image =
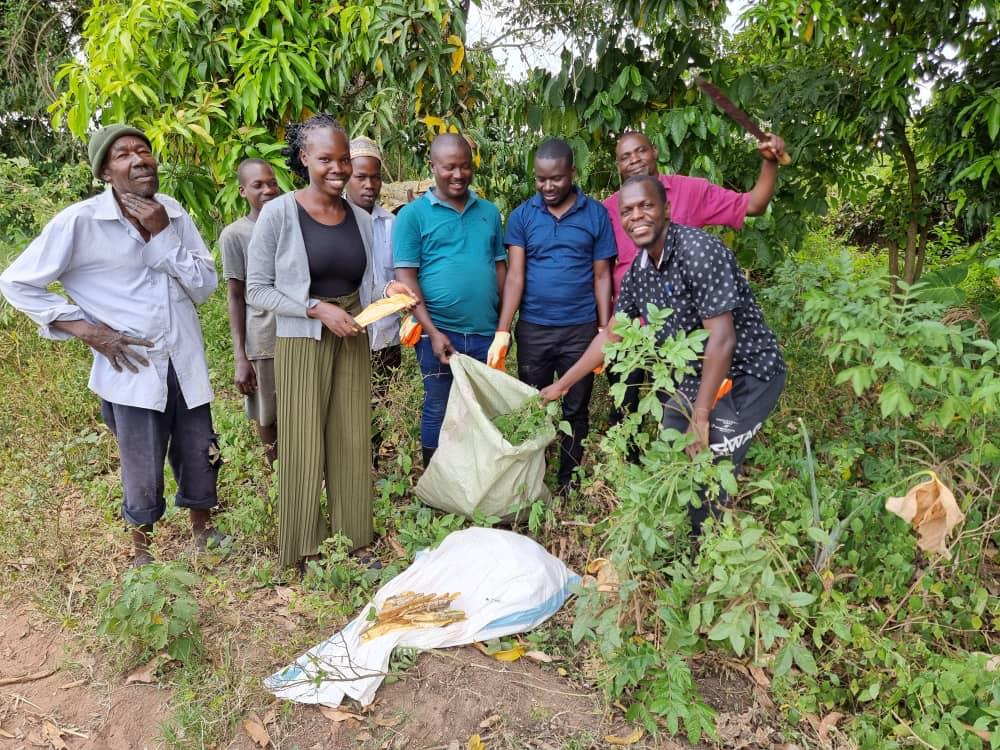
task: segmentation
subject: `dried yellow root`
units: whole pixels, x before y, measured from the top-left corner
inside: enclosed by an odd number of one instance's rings
[[[365,327],[378,320],[411,307],[416,303],[415,299],[407,294],[401,293],[377,300],[366,307],[355,319],[359,326]]]
[[[439,595],[406,592],[389,598],[384,603],[374,622],[362,634],[362,640],[367,641],[398,630],[412,628],[443,627],[467,619],[465,614],[462,610],[450,609],[450,604],[461,594],[453,593]]]

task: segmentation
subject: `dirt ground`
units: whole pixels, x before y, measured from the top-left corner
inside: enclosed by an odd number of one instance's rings
[[[609,736],[626,737],[636,728],[624,721],[616,707],[605,710],[598,695],[559,675],[557,663],[543,666],[526,658],[512,663],[499,662],[470,647],[423,653],[400,681],[383,685],[374,704],[366,709],[347,703],[338,710],[275,703],[234,721],[233,737],[218,750],[260,750],[262,741],[277,750],[324,750],[328,748],[356,748],[360,750],[465,750],[477,734],[487,749],[528,748],[539,750],[606,748]],[[29,606],[14,606],[0,606],[0,750],[47,748],[54,750],[156,750],[164,747],[159,725],[174,713],[170,691],[155,684],[127,683],[124,676],[108,677],[107,671],[53,622]],[[722,748],[783,749],[773,704],[739,665],[714,664],[696,665],[699,683],[708,701],[716,707]],[[683,750],[693,747],[681,738],[643,737],[629,747]],[[252,667],[262,670],[261,677],[281,664],[266,666],[257,662]]]
[[[45,748],[81,750],[152,750],[159,747],[159,719],[170,713],[169,692],[151,684],[124,684],[123,680],[106,682],[92,656],[75,647],[58,626],[30,608],[16,608],[0,605],[0,749]]]

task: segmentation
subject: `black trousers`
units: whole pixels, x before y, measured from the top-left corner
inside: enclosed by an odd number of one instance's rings
[[[637,409],[641,394],[640,388],[648,379],[648,373],[644,370],[638,369],[630,372],[624,379],[626,389],[623,401],[620,407],[613,404],[609,414],[609,420],[610,426],[620,424],[629,413],[634,413]],[[622,376],[612,372],[610,368],[605,371],[609,384],[613,385],[623,381]]]
[[[717,402],[710,415],[709,422],[709,445],[716,459],[728,459],[734,464],[735,475],[739,475],[752,440],[776,405],[785,384],[786,373],[779,374],[766,381],[744,374],[734,374],[732,389]],[[681,407],[674,400],[667,400],[664,405],[663,425],[685,433],[690,424],[686,409]],[[710,509],[704,498],[700,508],[688,507],[693,534],[698,535]],[[729,502],[724,490],[719,498],[719,503],[724,506]]]
[[[375,410],[387,398],[390,382],[402,363],[401,345],[396,344],[371,352],[372,394],[372,405],[373,415]],[[377,421],[373,426],[371,442],[372,446],[372,460],[374,468],[378,467],[380,449],[383,439],[382,431]]]
[[[174,503],[179,507],[207,510],[217,505],[216,478],[222,462],[212,423],[210,404],[204,404],[192,409],[188,408],[171,362],[168,369],[167,383],[168,395],[164,412],[101,401],[102,416],[118,443],[123,491],[122,515],[129,524],[139,526],[155,524],[165,512],[164,488],[164,458],[168,459],[178,487]]]
[[[580,358],[598,332],[596,322],[567,326],[545,326],[519,320],[515,330],[519,378],[524,382],[539,389],[550,385]],[[560,434],[560,461],[557,479],[564,487],[571,482],[574,469],[581,464],[583,453],[583,442],[589,431],[589,406],[594,379],[591,373],[570,388],[562,401],[563,417],[572,427],[572,435]]]

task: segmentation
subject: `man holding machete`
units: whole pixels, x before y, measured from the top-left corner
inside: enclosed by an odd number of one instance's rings
[[[651,175],[631,176],[622,184],[618,217],[631,239],[642,251],[624,278],[614,311],[634,318],[646,315],[648,305],[674,310],[656,336],[661,342],[680,330],[689,332],[703,326],[709,333],[702,359],[692,362],[696,374],[685,376],[676,393],[665,402],[663,425],[694,434],[695,440],[688,450],[693,454],[707,446],[717,458],[729,458],[738,473],[750,443],[777,402],[785,382],[786,368],[777,344],[731,251],[718,239],[704,231],[671,223],[668,198],[663,184]],[[543,403],[563,397],[570,387],[603,362],[605,343],[620,341],[612,323],[597,335],[581,358],[552,385],[540,390]],[[700,508],[689,507],[693,535],[698,535],[709,510],[705,501]],[[733,387],[719,398],[720,387],[728,377]]]
[[[616,149],[616,165],[621,179],[643,175],[656,177],[665,188],[670,208],[670,222],[698,228],[713,225],[727,226],[738,230],[742,228],[746,217],[763,214],[773,196],[776,185],[779,163],[789,163],[783,139],[772,133],[764,133],[757,147],[762,159],[761,171],[751,191],[744,193],[728,190],[701,178],[661,174],[658,170],[658,151],[647,136],[638,132],[627,132],[619,139]],[[622,280],[640,251],[624,230],[618,208],[619,192],[615,192],[602,202],[608,211],[618,251],[613,277],[613,293],[615,300],[620,293]],[[639,400],[638,386],[645,381],[645,372],[637,371],[627,377],[627,388],[621,411],[612,409],[611,421],[616,424],[626,413],[634,410]]]

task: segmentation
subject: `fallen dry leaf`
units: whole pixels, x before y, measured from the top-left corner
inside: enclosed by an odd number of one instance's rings
[[[962,727],[971,733],[976,735],[980,739],[986,742],[990,742],[992,738],[992,733],[986,730],[978,729],[966,723],[961,722]]]
[[[380,717],[376,717],[374,720],[375,725],[382,727],[391,728],[398,726],[401,722],[401,718],[397,717],[386,718]]]
[[[126,685],[138,683],[141,684],[150,684],[156,682],[155,674],[164,659],[163,653],[157,655],[147,663],[133,670],[126,678],[125,683]]]
[[[358,720],[360,721],[362,717],[358,714],[347,711],[337,708],[333,708],[325,706],[319,706],[320,711],[324,717],[334,722],[341,722],[352,719]]]
[[[277,717],[277,708],[272,707],[265,712],[261,718],[262,722],[265,726],[276,723]]]
[[[372,735],[367,732],[362,732],[358,733],[355,737],[355,741],[361,743],[369,741],[372,739]]]
[[[470,736],[467,743],[466,750],[485,750],[485,746],[479,734],[478,733]]]
[[[622,746],[634,744],[641,740],[644,735],[644,730],[640,727],[638,727],[626,736],[609,735],[605,737],[605,741],[609,744],[618,746]]]
[[[266,748],[273,743],[266,728],[261,720],[256,713],[251,713],[247,719],[243,721],[243,727],[255,745],[261,748]]]
[[[817,733],[821,741],[826,741],[830,731],[843,718],[843,714],[838,712],[832,712],[828,714],[820,721],[817,729]]]
[[[586,567],[587,574],[582,581],[583,586],[595,586],[600,593],[614,593],[618,591],[620,586],[620,579],[614,564],[606,558],[595,558]]]
[[[499,661],[506,662],[513,662],[519,660],[526,652],[526,647],[521,644],[517,644],[510,649],[498,651],[492,654],[493,658]]]
[[[541,651],[534,650],[525,652],[524,656],[533,660],[544,663],[550,663],[555,659]]]
[[[992,672],[1000,670],[1000,654],[992,656],[986,663],[985,666],[985,671]]]
[[[43,726],[43,731],[45,739],[51,746],[54,750],[69,750],[67,745],[62,739],[63,732],[51,721],[45,720]]]
[[[890,497],[885,504],[885,508],[909,523],[918,535],[917,545],[923,550],[937,552],[945,557],[949,556],[948,548],[945,540],[949,532],[964,520],[964,515],[958,507],[952,491],[940,481],[935,473],[930,472],[930,479],[914,486],[903,497]]]
[[[479,723],[479,728],[484,729],[488,729],[501,721],[501,716],[498,714],[492,714]]]
[[[750,666],[748,671],[755,682],[760,686],[764,688],[769,688],[771,684],[771,680],[770,679],[762,668],[755,666]]]
[[[407,559],[408,555],[405,549],[394,537],[391,536],[386,539],[396,556],[402,559]]]

